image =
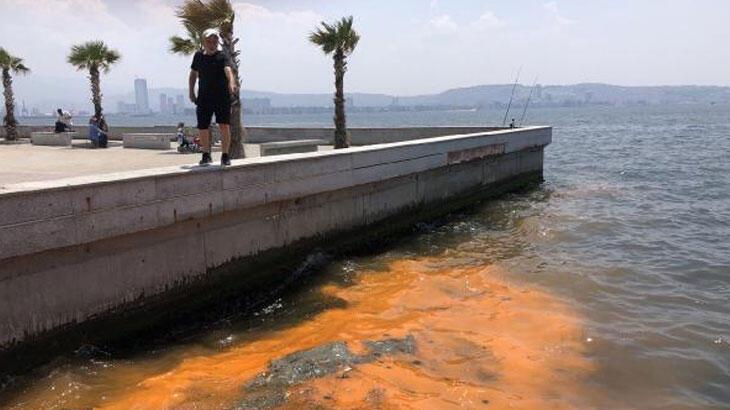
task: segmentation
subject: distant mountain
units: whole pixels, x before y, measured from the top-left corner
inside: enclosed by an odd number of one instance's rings
[[[726,104],[730,103],[730,87],[702,86],[679,86],[631,87],[587,83],[562,86],[536,86],[533,90],[531,86],[516,85],[513,101],[518,105],[525,103],[532,90],[531,102],[536,105],[564,105],[597,104],[619,105],[630,104],[670,104],[715,103]],[[438,94],[399,98],[401,105],[462,105],[476,107],[494,105],[502,105],[508,103],[512,92],[513,85],[484,85],[448,90]]]
[[[513,100],[516,105],[524,104],[532,91],[531,103],[537,105],[570,105],[593,104],[619,105],[642,104],[730,104],[730,87],[708,86],[675,86],[631,87],[592,83],[574,85],[544,86],[539,85],[535,87],[520,85],[516,86]],[[484,85],[453,89],[436,94],[413,96],[400,96],[381,94],[353,93],[346,95],[351,104],[360,107],[382,107],[391,105],[412,106],[453,106],[480,107],[508,104],[514,85],[508,84],[500,85]],[[244,98],[268,98],[275,107],[332,106],[332,94],[285,94],[257,91],[244,91]]]

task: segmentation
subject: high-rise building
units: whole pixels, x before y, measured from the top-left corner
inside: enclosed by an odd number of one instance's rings
[[[178,94],[176,97],[176,101],[177,107],[176,107],[179,112],[177,113],[182,113],[185,107],[185,102],[184,98],[182,94]]]
[[[159,95],[160,105],[159,109],[161,114],[167,114],[169,109],[168,104],[168,99],[166,94],[162,93]]]
[[[147,83],[145,79],[135,79],[135,100],[136,110],[138,114],[147,114],[150,112],[149,101],[149,96],[148,92]]]
[[[177,112],[173,97],[168,97],[167,104],[168,113],[171,114],[176,114]]]

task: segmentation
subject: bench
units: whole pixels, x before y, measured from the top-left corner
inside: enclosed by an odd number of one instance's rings
[[[171,140],[175,139],[175,135],[170,133],[128,133],[126,134],[122,134],[123,144],[124,148],[150,149],[159,150],[171,150]]]
[[[31,132],[31,145],[48,146],[72,146],[72,139],[77,136],[77,132],[73,132],[65,132],[61,133],[49,132]]]
[[[260,156],[268,156],[298,153],[317,152],[319,145],[326,145],[329,143],[325,140],[313,139],[306,139],[302,140],[293,140],[287,141],[269,142],[258,144]]]

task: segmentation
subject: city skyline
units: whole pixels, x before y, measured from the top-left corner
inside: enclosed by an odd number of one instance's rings
[[[404,96],[370,93],[346,93],[348,107],[357,110],[379,109],[398,110],[409,107],[415,110],[436,109],[434,110],[502,108],[513,98],[513,106],[523,106],[529,98],[532,108],[563,107],[642,105],[730,105],[730,87],[675,86],[659,87],[626,87],[596,83],[569,85],[532,85],[517,84],[514,95],[510,94],[514,84],[490,85],[481,85],[447,90],[437,93],[418,96]],[[130,92],[123,95],[113,95],[106,98],[106,114],[140,115],[144,116],[165,114],[182,115],[194,115],[194,106],[183,96],[188,92],[181,88],[147,88],[146,79],[134,79]],[[311,112],[332,107],[332,93],[291,94],[251,90],[243,90],[243,107],[248,113],[291,114]],[[16,116],[53,116],[58,107],[78,115],[85,115],[89,113],[88,109],[69,104],[49,106],[42,110],[23,99],[16,104]],[[145,102],[156,101],[153,108],[145,108]]]

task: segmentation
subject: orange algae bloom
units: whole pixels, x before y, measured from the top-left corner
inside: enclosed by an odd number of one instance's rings
[[[245,384],[265,370],[270,362],[290,354],[341,340],[355,354],[366,354],[365,341],[413,336],[417,350],[411,354],[384,355],[376,360],[344,367],[335,373],[286,386],[286,400],[278,407],[287,409],[318,408],[446,409],[453,408],[578,408],[592,405],[598,393],[589,389],[583,381],[596,369],[587,357],[580,316],[557,297],[511,280],[509,272],[498,266],[460,266],[433,259],[395,260],[383,271],[358,272],[353,285],[346,287],[327,285],[320,290],[324,295],[344,301],[341,306],[323,311],[310,319],[279,330],[249,332],[223,351],[189,346],[172,350],[161,357],[132,363],[118,364],[100,376],[106,382],[81,393],[78,399],[64,402],[68,407],[85,406],[106,409],[148,409],[225,408],[238,405],[246,396]],[[48,392],[32,392],[26,403],[49,403]]]

